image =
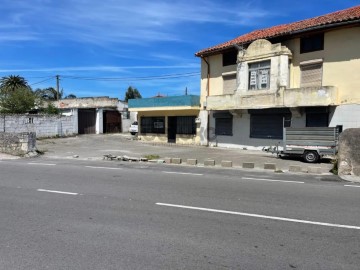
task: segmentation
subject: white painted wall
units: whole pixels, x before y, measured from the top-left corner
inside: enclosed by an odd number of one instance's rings
[[[201,110],[199,113],[199,117],[201,122],[200,125],[200,145],[207,145],[208,143],[207,135],[208,133],[208,116],[209,112],[205,110]]]
[[[341,105],[336,107],[332,107],[330,111],[330,117],[329,126],[332,127],[336,127],[337,125],[341,125],[343,126],[343,130],[350,128],[360,128],[360,104],[353,104],[349,105]]]
[[[96,109],[96,116],[95,133],[98,134],[102,134],[103,132],[103,114],[104,110],[100,108]]]

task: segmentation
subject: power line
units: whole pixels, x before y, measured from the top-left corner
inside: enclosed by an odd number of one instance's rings
[[[85,77],[79,76],[61,75],[62,78],[80,80],[86,80],[107,81],[116,81],[137,80],[148,80],[165,79],[180,78],[196,76],[200,75],[200,72],[194,72],[192,73],[183,73],[173,74],[159,75],[153,76],[133,77]]]
[[[48,77],[47,79],[37,82],[30,84],[29,85],[31,86],[45,82],[53,79],[55,77]]]

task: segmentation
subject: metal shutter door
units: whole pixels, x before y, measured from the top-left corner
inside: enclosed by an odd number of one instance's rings
[[[233,75],[224,75],[223,78],[223,94],[234,94],[234,92],[236,89],[236,74],[231,74]]]
[[[322,63],[317,63],[319,64],[313,64],[305,65],[301,66],[301,87],[312,87],[321,86],[322,84]]]
[[[263,138],[276,139],[280,139],[282,138],[283,128],[283,121],[284,115],[278,114],[267,115],[261,114],[258,115],[254,114],[256,115],[251,115],[250,126],[250,137],[253,138]]]

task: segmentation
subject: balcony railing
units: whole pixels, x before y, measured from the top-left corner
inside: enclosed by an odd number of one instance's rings
[[[267,90],[261,91],[250,91],[246,94],[242,94],[236,93],[232,95],[223,95],[207,97],[207,109],[212,110],[221,110],[244,109],[256,109],[278,107],[292,107],[315,106],[322,106],[337,105],[337,91],[336,87],[330,86],[323,86],[321,87],[298,88],[280,89],[276,91],[271,91]]]

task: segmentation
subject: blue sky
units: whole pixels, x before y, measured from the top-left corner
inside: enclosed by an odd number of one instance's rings
[[[56,87],[55,75],[61,75],[60,87],[68,94],[73,93],[79,97],[106,96],[124,98],[124,94],[129,85],[137,88],[144,97],[150,97],[158,94],[169,95],[183,95],[186,87],[189,94],[200,94],[200,60],[193,55],[200,50],[226,41],[253,30],[304,19],[359,5],[360,1],[348,0],[313,0],[293,1],[277,0],[269,1],[251,0],[247,1],[235,0],[194,0],[190,1],[182,0],[104,0],[100,1],[92,0],[1,0],[0,33],[0,76],[17,75],[25,77],[33,88]]]

